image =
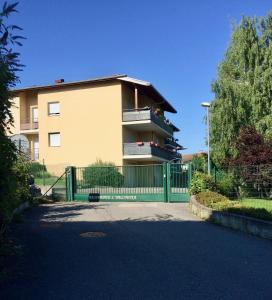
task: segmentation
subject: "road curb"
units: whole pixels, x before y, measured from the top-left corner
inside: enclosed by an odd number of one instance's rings
[[[19,214],[29,207],[30,207],[30,202],[28,201],[25,202],[20,204],[18,207],[13,210],[13,215],[15,214]]]
[[[231,213],[217,211],[207,207],[201,204],[196,200],[195,196],[191,196],[189,204],[189,208],[192,213],[196,215],[202,219],[216,223],[221,225],[227,227],[250,234],[267,239],[272,239],[272,222],[260,220],[250,217],[240,215]]]

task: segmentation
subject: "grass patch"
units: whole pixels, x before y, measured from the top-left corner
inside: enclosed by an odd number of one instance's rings
[[[58,177],[47,177],[49,178],[44,178],[44,180],[41,178],[35,178],[35,184],[39,186],[48,185],[52,185],[57,181]],[[61,178],[57,183],[55,186],[56,187],[64,187],[65,185],[65,178]]]
[[[272,211],[272,198],[271,200],[259,199],[249,198],[245,198],[240,200],[243,206],[255,208],[262,208],[267,209]]]
[[[198,202],[210,208],[220,211],[228,212],[260,219],[270,221],[272,221],[272,200],[268,200],[252,199],[246,198],[238,201],[234,201],[220,194],[214,192],[208,191],[204,191],[206,192],[201,192],[195,195]]]

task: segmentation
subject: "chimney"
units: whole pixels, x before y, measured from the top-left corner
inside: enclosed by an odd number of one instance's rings
[[[55,84],[59,84],[64,83],[64,79],[56,79],[55,82]]]

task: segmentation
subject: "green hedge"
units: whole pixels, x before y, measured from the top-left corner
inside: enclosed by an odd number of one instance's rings
[[[107,162],[103,162],[99,159],[97,162],[91,165],[84,169],[83,173],[83,177],[84,185],[88,186],[89,187],[102,186],[119,187],[123,186],[124,180],[124,176],[120,173],[118,169],[113,163]]]
[[[210,191],[204,191],[195,195],[197,201],[207,207],[217,210],[241,215],[269,221],[272,221],[272,210],[263,208],[258,208],[250,207],[243,205],[243,202],[233,201],[226,197],[218,193]]]
[[[33,162],[31,163],[30,164],[30,174],[34,176],[34,178],[47,178],[51,177],[51,174],[47,172],[46,166],[37,162]]]

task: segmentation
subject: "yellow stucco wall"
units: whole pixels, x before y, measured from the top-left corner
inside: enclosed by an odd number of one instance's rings
[[[20,103],[20,109],[21,123],[28,123],[32,121],[31,118],[31,107],[35,106],[38,104],[37,93],[32,92],[28,92],[26,93],[22,93],[20,97],[21,98]]]
[[[112,162],[118,165],[122,165],[122,130],[121,91],[121,84],[117,82],[113,83],[94,84],[86,86],[63,88],[57,90],[45,91],[39,92],[38,97],[39,119],[39,135],[40,151],[39,160],[44,162],[53,173],[55,169],[64,169],[66,165],[85,166],[99,159]],[[48,133],[60,132],[61,147],[49,147],[48,138]],[[48,102],[60,102],[60,116],[48,116]]]
[[[10,129],[11,133],[8,132],[8,136],[9,135],[19,134],[20,132],[20,98],[18,97],[14,97],[12,100],[12,105],[11,110],[14,120],[13,126],[10,126]]]
[[[15,121],[14,133],[20,133],[20,123],[28,122],[31,117],[30,111],[32,106],[38,105],[39,117],[39,129],[38,134],[26,135],[29,139],[31,149],[35,140],[39,139],[39,161],[45,163],[49,172],[54,174],[59,175],[63,172],[65,167],[69,165],[80,166],[86,166],[94,162],[98,159],[115,163],[117,165],[123,165],[123,142],[134,142],[138,140],[147,141],[153,141],[163,144],[163,138],[157,136],[151,132],[137,132],[122,126],[122,110],[128,108],[134,108],[134,90],[118,81],[107,81],[109,82],[83,84],[76,86],[66,86],[33,92],[34,91],[20,92],[20,102],[18,97],[14,99],[15,105],[12,109]],[[48,134],[60,132],[61,145],[58,147],[49,147]],[[60,115],[56,116],[48,116],[48,102],[60,102]],[[155,101],[147,96],[139,94],[139,107],[149,106],[158,107]],[[149,163],[144,161],[143,164]]]

